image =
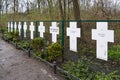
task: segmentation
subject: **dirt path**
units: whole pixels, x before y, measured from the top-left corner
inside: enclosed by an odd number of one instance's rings
[[[64,80],[63,78],[59,76],[54,74],[52,69],[48,66],[41,62],[34,59],[30,58],[27,57],[26,53],[20,50],[17,50],[14,48],[15,47],[5,42],[0,38],[0,80]]]

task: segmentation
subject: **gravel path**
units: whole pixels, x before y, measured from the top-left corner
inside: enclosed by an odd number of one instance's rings
[[[0,39],[0,80],[66,80],[60,76],[57,75],[53,73],[53,69],[52,69],[48,66],[42,62],[39,61],[35,59],[27,57],[27,54],[24,52],[20,50],[16,50],[15,47],[10,44],[7,43]]]

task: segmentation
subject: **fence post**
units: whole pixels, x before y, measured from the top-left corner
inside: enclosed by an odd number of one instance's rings
[[[64,63],[64,30],[65,22],[66,21],[62,20],[62,60]]]
[[[35,29],[35,36],[37,39],[38,35],[38,21],[34,21],[36,22]]]
[[[15,32],[14,29],[14,20],[12,26],[13,24],[13,34]]]
[[[21,23],[21,39],[23,40],[24,33],[23,26],[24,22],[22,20]]]
[[[10,22],[10,27],[9,28],[11,33],[11,20]],[[8,30],[8,29],[7,28],[7,30]]]
[[[31,46],[28,50],[28,57],[31,57]],[[29,45],[30,47],[30,44]]]

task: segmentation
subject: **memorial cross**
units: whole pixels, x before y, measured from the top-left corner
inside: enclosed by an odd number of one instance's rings
[[[19,37],[21,34],[21,22],[20,21],[18,25]]]
[[[35,28],[34,30],[35,25],[34,27],[33,22],[31,22],[30,29],[31,34],[30,32],[31,37],[29,38],[33,39],[34,38],[33,34],[34,36],[34,32]]]
[[[52,26],[50,28],[50,32],[52,35],[52,42],[55,42],[53,43],[57,42],[57,36],[59,33],[59,27],[57,27],[57,22],[52,22]]]
[[[14,26],[14,30],[16,33],[17,27],[17,25],[15,21]]]
[[[108,23],[106,22],[97,22],[97,29],[92,29],[92,39],[97,41],[97,47],[96,45],[97,49],[96,52],[97,54],[96,53],[97,58],[107,61],[108,59],[108,42],[114,42],[114,31],[112,30],[108,30]]]
[[[81,30],[80,28],[77,28],[77,22],[70,22],[70,28],[67,28],[67,36],[71,37],[70,38],[70,43],[69,41],[70,46],[70,50],[76,52],[77,52],[77,38],[81,36],[81,32],[80,34]]]
[[[24,37],[26,37],[27,25],[26,21],[25,23],[24,21],[24,27],[23,25],[24,33]]]
[[[8,32],[10,32],[10,22],[8,22]]]
[[[43,33],[45,32],[45,26],[43,26],[43,22],[40,22],[40,24],[38,28],[38,30],[40,33],[40,37],[44,38],[43,37]]]

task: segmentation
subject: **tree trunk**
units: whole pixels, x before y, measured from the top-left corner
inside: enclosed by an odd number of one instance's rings
[[[69,5],[70,0],[68,0],[68,7],[67,18],[69,21],[70,15],[69,17],[70,11],[70,7],[69,9],[70,3]]]
[[[14,0],[14,14],[16,12],[15,5],[16,0]]]
[[[16,0],[16,13],[18,13],[19,3],[19,2],[20,1]]]
[[[62,20],[66,19],[64,17],[63,9],[62,5],[61,0],[57,0],[59,1],[59,7],[61,15]]]
[[[52,12],[52,0],[47,0],[48,2],[49,9],[49,13],[50,19],[53,19]]]
[[[18,0],[14,0],[14,13],[18,13],[18,4],[19,6]]]
[[[64,0],[64,19],[66,19],[66,0]]]
[[[75,20],[81,20],[80,13],[80,9],[79,5],[78,0],[71,0],[73,1],[73,5],[74,15]],[[77,25],[80,29],[81,27],[81,36],[82,34],[81,38],[82,42],[85,42],[84,34],[82,24],[81,22],[78,22]]]
[[[40,0],[37,0],[38,6],[38,13],[40,13]]]
[[[78,0],[71,0],[73,1],[73,5],[74,15],[75,20],[80,20],[81,19],[80,16],[80,9],[79,5]]]
[[[8,13],[8,9],[7,11],[8,5],[8,0],[5,1],[6,11],[6,15]]]
[[[27,1],[26,6],[27,4],[26,8],[27,6],[27,14],[29,14],[29,4],[28,0]]]

